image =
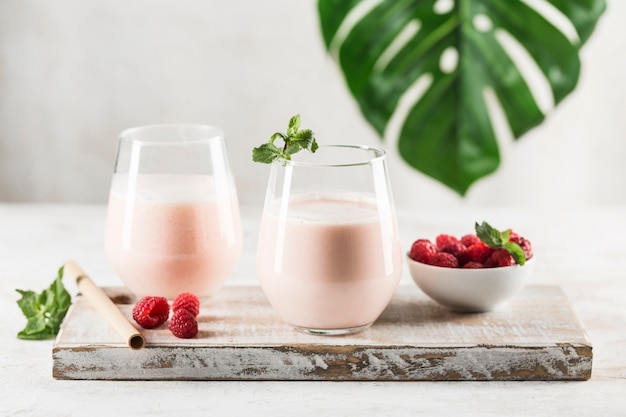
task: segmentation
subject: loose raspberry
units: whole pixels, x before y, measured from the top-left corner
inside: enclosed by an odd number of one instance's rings
[[[491,268],[492,267],[503,267],[515,265],[515,261],[511,255],[507,250],[503,249],[496,249],[493,253],[485,263],[485,267]]]
[[[465,263],[463,266],[463,268],[472,269],[481,269],[486,267],[482,264],[482,263],[472,261]]]
[[[174,300],[172,304],[172,311],[175,312],[180,309],[185,309],[191,313],[194,317],[198,316],[200,309],[200,302],[197,296],[189,292],[185,292],[178,295]]]
[[[522,237],[520,237],[518,243],[524,252],[526,260],[530,259],[533,255],[532,246],[530,241]]]
[[[468,234],[463,236],[462,236],[461,240],[460,240],[462,244],[468,247],[481,241],[480,240],[475,234]]]
[[[458,255],[459,263],[463,265],[468,262],[475,262],[479,263],[484,264],[487,260],[493,253],[493,249],[489,248],[485,243],[479,240],[478,242],[468,247],[465,251]]]
[[[140,299],[133,308],[132,313],[133,318],[141,327],[148,329],[154,328],[159,326],[168,320],[170,308],[167,299],[163,297],[148,296]]]
[[[414,260],[420,262],[424,263],[428,263],[428,259],[437,253],[437,249],[432,242],[426,239],[417,239],[413,244],[409,253],[409,257]]]
[[[183,308],[181,308],[174,312],[168,326],[173,335],[179,338],[192,338],[197,335],[198,331],[198,324],[194,316],[190,312]]]
[[[443,252],[439,252],[430,258],[428,264],[435,266],[451,268],[458,268],[459,264],[457,259],[454,255],[447,253]]]
[[[441,234],[436,237],[436,245],[439,250],[448,245],[455,244],[460,241],[454,236],[453,236],[445,234]]]

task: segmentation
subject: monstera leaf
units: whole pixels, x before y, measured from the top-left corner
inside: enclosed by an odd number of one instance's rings
[[[383,139],[392,119],[400,126],[397,140],[400,155],[411,166],[463,195],[475,181],[495,171],[501,162],[493,126],[493,107],[486,98],[491,97],[507,120],[512,133],[516,139],[543,121],[549,109],[539,103],[537,90],[529,80],[532,70],[523,70],[524,62],[539,75],[548,89],[549,107],[559,103],[576,87],[580,69],[579,50],[589,37],[606,6],[604,0],[347,0],[318,0],[318,11],[325,45],[340,65],[348,87],[366,119]]]

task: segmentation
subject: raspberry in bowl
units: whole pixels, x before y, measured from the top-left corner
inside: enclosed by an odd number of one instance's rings
[[[500,232],[484,222],[480,225],[476,222],[476,234],[469,234],[459,238],[445,234],[438,235],[434,242],[427,239],[416,239],[406,257],[410,273],[417,286],[427,295],[442,306],[454,311],[463,312],[486,312],[498,308],[516,295],[524,286],[532,272],[535,262],[530,241],[510,230]]]

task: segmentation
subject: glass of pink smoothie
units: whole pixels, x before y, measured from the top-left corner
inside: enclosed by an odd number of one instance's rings
[[[105,236],[105,246],[108,257],[125,285],[137,296],[151,295],[172,298],[183,292],[191,292],[200,297],[210,296],[221,288],[233,268],[242,248],[242,236],[236,188],[229,166],[223,132],[218,128],[202,125],[154,125],[133,128],[123,131],[120,136],[109,198]]]
[[[283,320],[299,329],[312,334],[334,335],[353,333],[369,327],[387,306],[400,280],[402,264],[402,257],[393,200],[387,172],[385,151],[374,147],[344,145],[319,146],[317,153],[302,152],[292,155],[291,161],[277,160],[271,166],[258,244],[256,266],[262,288],[269,302]]]

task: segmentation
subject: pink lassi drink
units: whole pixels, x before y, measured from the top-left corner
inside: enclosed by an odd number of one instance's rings
[[[332,334],[332,329],[357,329],[369,326],[377,319],[390,300],[401,277],[402,258],[395,217],[392,210],[382,210],[370,199],[353,195],[316,195],[292,196],[288,201],[278,200],[266,206],[262,219],[257,257],[257,273],[266,296],[280,317],[292,325],[315,332]]]
[[[134,178],[124,174],[115,174],[111,185],[105,235],[106,252],[119,275],[128,288],[138,296],[155,295],[173,298],[182,292],[191,292],[199,296],[210,296],[220,289],[233,268],[242,248],[242,238],[236,194],[228,189],[220,191],[211,175],[140,175]]]

